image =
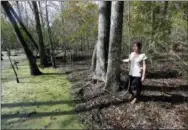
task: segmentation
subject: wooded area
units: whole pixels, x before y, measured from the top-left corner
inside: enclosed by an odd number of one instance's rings
[[[22,73],[28,73],[28,76],[38,78],[49,77],[48,81],[55,80],[52,75],[60,76],[65,75],[68,78],[62,79],[72,84],[68,91],[63,93],[69,93],[71,97],[82,102],[75,105],[72,110],[74,114],[76,112],[80,122],[87,128],[117,128],[121,129],[126,128],[178,128],[188,128],[188,43],[188,1],[121,1],[1,1],[1,46],[2,82],[4,82],[2,90],[6,100],[2,100],[5,105],[12,102],[7,96],[6,86],[10,80],[5,72],[13,69],[12,77],[15,77],[17,82],[16,86],[22,85],[24,77]],[[141,101],[136,104],[131,106],[128,98],[130,94],[127,91],[127,82],[130,64],[124,63],[121,60],[127,58],[132,51],[134,41],[140,41],[142,44],[142,52],[146,54],[148,58],[146,61],[146,78],[143,84],[143,91],[141,95]],[[3,128],[11,128],[5,124],[10,121],[8,118],[10,114],[6,111],[3,115],[4,121]],[[27,66],[26,60],[28,63],[28,71],[22,71],[22,66]],[[37,109],[33,112],[36,117],[41,114]],[[51,69],[58,73],[47,73]],[[53,84],[48,83],[49,88],[53,88]],[[135,83],[129,85],[134,89]],[[56,100],[50,98],[50,102]],[[47,128],[53,128],[50,124]],[[25,126],[20,125],[20,129]],[[53,82],[59,83],[58,80]],[[18,102],[22,102],[21,98]],[[19,111],[18,116],[22,111]]]

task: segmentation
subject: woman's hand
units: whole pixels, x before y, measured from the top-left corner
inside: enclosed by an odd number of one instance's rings
[[[141,82],[144,82],[145,78],[146,77],[142,77],[141,80]]]

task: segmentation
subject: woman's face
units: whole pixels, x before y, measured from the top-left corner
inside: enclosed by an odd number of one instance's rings
[[[135,43],[133,46],[133,51],[135,52],[139,52],[139,49]]]

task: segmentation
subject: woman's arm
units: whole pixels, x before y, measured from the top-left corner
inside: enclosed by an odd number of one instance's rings
[[[146,80],[145,79],[146,66],[146,63],[144,59],[143,64],[143,68],[142,77],[142,81]]]
[[[129,58],[128,59],[124,59],[121,61],[125,62],[129,62]]]
[[[130,60],[130,58],[132,54],[133,53],[129,54],[129,57],[127,59],[123,59],[122,62],[129,62]]]

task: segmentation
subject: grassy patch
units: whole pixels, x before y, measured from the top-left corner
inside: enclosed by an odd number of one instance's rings
[[[13,72],[11,68],[9,68],[2,70],[2,122],[1,124],[3,129],[61,129],[83,129],[84,127],[78,120],[75,114],[71,114],[71,110],[73,110],[75,103],[71,98],[71,96],[69,92],[70,88],[70,82],[67,80],[65,75],[58,73],[58,71],[51,68],[40,69],[43,73],[47,73],[46,75],[36,76],[30,76],[28,66],[25,62],[23,65],[19,66],[18,75],[21,83],[16,83],[15,77]],[[63,114],[64,111],[70,111],[70,114]],[[14,115],[7,118],[6,119],[6,115]],[[21,115],[25,115],[22,118]]]

